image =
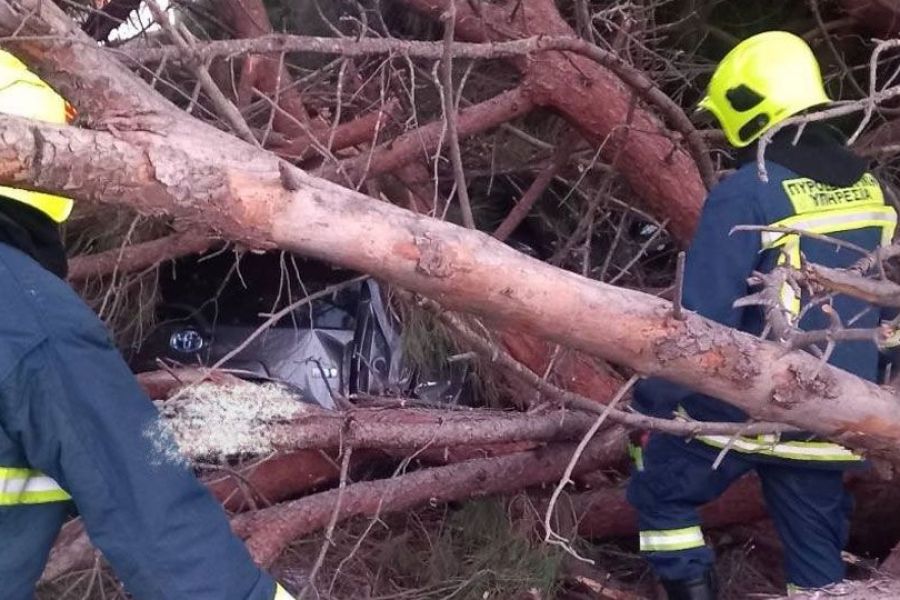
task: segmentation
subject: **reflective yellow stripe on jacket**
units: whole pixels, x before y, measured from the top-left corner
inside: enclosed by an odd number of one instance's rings
[[[856,184],[843,188],[833,187],[804,178],[782,181],[782,186],[797,214],[771,224],[771,227],[795,230],[825,235],[873,227],[881,228],[881,244],[886,245],[891,242],[897,225],[897,214],[893,208],[885,205],[882,190],[876,179],[866,172]],[[778,259],[778,265],[789,265],[794,268],[801,268],[801,236],[787,232],[765,231],[762,235],[762,248],[767,249],[781,248],[782,252]],[[797,317],[801,309],[799,297],[790,285],[785,284],[780,291],[781,302],[792,317]]]
[[[835,462],[851,462],[864,460],[859,456],[839,444],[817,441],[779,441],[776,436],[766,435],[751,437],[738,436],[734,438],[727,436],[704,435],[695,438],[714,447],[723,449],[729,447],[738,452],[768,456],[792,460]]]
[[[38,504],[69,500],[70,496],[60,487],[55,480],[33,469],[0,467],[0,506],[8,506],[28,504]]]
[[[63,98],[33,73],[20,61],[8,52],[0,50],[0,113],[8,114],[62,125],[67,122],[67,104]],[[22,189],[0,186],[0,195],[22,202],[40,210],[57,222],[64,222],[71,212],[73,204],[71,199]]]
[[[698,435],[694,439],[715,448],[722,449],[728,448],[734,451],[747,454],[753,454],[789,460],[827,462],[855,462],[865,460],[860,456],[836,443],[821,441],[782,441],[778,435],[764,434],[755,436]],[[687,411],[680,405],[676,412],[681,416],[689,418]]]
[[[288,593],[281,585],[277,585],[275,595],[273,600],[295,600],[293,596]]]

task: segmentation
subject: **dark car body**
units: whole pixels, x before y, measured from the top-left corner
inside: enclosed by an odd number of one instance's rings
[[[438,369],[424,369],[406,358],[401,326],[389,309],[380,286],[373,278],[341,285],[357,275],[290,257],[288,270],[307,291],[286,293],[284,256],[277,260],[270,255],[243,257],[238,271],[221,260],[182,265],[173,272],[186,274],[181,278],[163,273],[157,324],[145,338],[140,348],[131,357],[131,366],[137,371],[157,369],[160,361],[189,366],[217,366],[249,379],[276,381],[296,389],[303,398],[327,408],[335,408],[335,399],[358,395],[415,397],[442,403],[457,404],[464,389],[468,370],[464,364],[450,363]],[[307,293],[321,296],[293,310],[275,323],[265,324],[272,313]],[[233,263],[234,255],[225,255]]]

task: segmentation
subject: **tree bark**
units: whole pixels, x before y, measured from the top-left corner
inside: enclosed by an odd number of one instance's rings
[[[475,458],[454,464],[420,470],[386,479],[352,484],[346,488],[339,512],[340,520],[362,515],[371,516],[406,510],[431,502],[445,502],[514,491],[558,480],[572,456],[574,444],[555,444],[551,446],[525,450],[507,447],[499,457]],[[338,493],[336,489],[322,492],[293,501],[238,515],[232,519],[232,526],[239,535],[248,539],[257,562],[268,565],[294,540],[325,527],[334,512]],[[339,470],[334,463],[328,466],[307,454],[296,453],[260,464],[260,472],[246,475],[244,490],[231,479],[212,481],[211,490],[221,500],[228,501],[232,507],[244,508],[244,500],[250,498],[263,505],[304,482],[311,484],[323,483],[337,476]],[[96,555],[80,522],[69,525],[54,547],[41,581],[46,582],[77,569],[90,567]],[[622,454],[625,430],[617,427],[590,444],[583,454],[574,473],[578,475],[617,463]],[[359,451],[371,458],[367,451]]]
[[[323,489],[338,481],[340,473],[338,461],[334,456],[337,452],[336,446],[332,451],[300,450],[279,455],[238,471],[226,470],[222,474],[206,478],[206,482],[212,492],[228,511],[236,513],[271,506],[284,501],[296,499],[316,489]],[[533,450],[542,446],[539,442],[524,441],[481,445],[464,445],[440,448],[430,448],[411,450],[354,450],[350,465],[351,474],[360,468],[388,464],[405,460],[414,455],[418,464],[440,466],[464,462],[469,460],[496,457]],[[605,468],[615,467],[615,462],[610,462]],[[620,446],[624,451],[624,439],[620,439]]]
[[[504,331],[499,335],[503,346],[511,356],[539,375],[547,373],[552,361],[552,369],[549,374],[549,380],[560,387],[603,404],[607,404],[624,382],[612,369],[601,360],[589,355],[564,348],[558,353],[554,352],[555,345],[538,338],[517,332]]]
[[[173,259],[192,254],[204,253],[213,243],[212,239],[192,231],[186,231],[172,234],[158,239],[93,254],[83,254],[69,260],[68,280],[73,281],[81,281],[90,277],[100,277],[112,274],[113,272],[128,273],[148,268]]]
[[[240,379],[224,371],[185,367],[177,369],[149,371],[136,374],[136,378],[146,394],[153,400],[164,400],[177,390],[185,386],[198,383],[202,381],[225,386],[240,383]]]
[[[408,163],[424,158],[429,160],[441,141],[444,124],[440,119],[401,135],[356,157],[325,166],[317,171],[318,176],[341,183],[348,181],[356,185],[367,178],[398,170]],[[520,86],[500,94],[495,97],[460,111],[458,118],[459,136],[468,136],[495,128],[500,125],[530,112],[535,106],[527,90]]]
[[[254,87],[264,94],[277,100],[278,105],[284,112],[274,110],[272,125],[275,130],[291,139],[306,137],[310,128],[323,127],[325,123],[312,123],[299,90],[291,85],[292,79],[287,70],[277,58],[269,56],[252,56],[245,59],[239,83],[239,106],[245,106],[250,102]],[[234,29],[237,38],[253,38],[273,33],[273,28],[262,0],[222,0],[221,8]]]
[[[312,490],[331,484],[338,479],[340,472],[339,464],[332,458],[333,453],[328,454],[314,450],[299,450],[294,452],[286,453],[262,461],[257,465],[234,472],[229,469],[221,475],[207,476],[205,481],[210,490],[228,511],[236,513],[270,506],[279,502],[297,497]],[[359,452],[354,457],[356,461],[371,459],[368,453]]]
[[[371,516],[410,509],[427,502],[445,502],[513,491],[557,480],[571,458],[575,446],[566,444],[497,458],[471,460],[459,464],[422,470],[389,479],[351,484],[345,488],[341,504],[336,506],[339,490],[332,490],[238,517],[231,523],[235,531],[247,540],[248,547],[259,565],[269,566],[291,542],[325,526],[336,510],[341,521],[356,516]],[[613,443],[606,439],[598,439],[588,445],[577,466],[575,474],[584,473],[617,458],[621,453],[620,435],[612,435]]]

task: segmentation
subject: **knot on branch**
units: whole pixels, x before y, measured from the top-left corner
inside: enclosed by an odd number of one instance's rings
[[[726,378],[739,388],[749,388],[760,373],[760,368],[753,359],[753,349],[734,331],[724,330],[694,315],[688,315],[685,321],[669,320],[670,333],[657,341],[654,345],[654,355],[663,364],[682,359],[700,358],[718,375]]]
[[[789,409],[801,404],[810,397],[836,398],[838,395],[836,382],[833,377],[828,371],[824,371],[819,367],[809,372],[796,365],[792,365],[787,369],[786,377],[776,380],[772,393],[771,402],[779,407]]]
[[[414,242],[419,254],[416,269],[421,273],[428,276],[443,279],[452,276],[457,269],[450,251],[446,245],[439,239],[431,238],[428,233],[415,236]]]

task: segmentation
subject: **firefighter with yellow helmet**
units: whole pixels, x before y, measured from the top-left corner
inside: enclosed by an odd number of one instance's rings
[[[758,138],[790,117],[829,102],[814,53],[800,37],[776,30],[754,36],[737,45],[717,66],[700,106],[714,115],[732,146],[739,149],[739,169],[710,192],[685,263],[683,305],[712,320],[760,336],[767,330],[764,315],[759,306],[735,308],[735,301],[751,293],[746,280],[756,271],[767,272],[779,265],[801,266],[801,259],[835,268],[849,267],[859,256],[816,238],[775,231],[731,232],[738,225],[770,226],[828,235],[870,250],[891,241],[898,217],[864,161],[847,148],[844,136],[829,123],[812,122],[801,130],[792,125],[777,131],[765,152],[768,181],[760,180],[755,162]],[[780,435],[741,436],[699,435],[688,441],[660,433],[634,435],[632,449],[636,465],[627,496],[639,514],[640,548],[672,600],[711,600],[716,597],[712,550],[704,539],[697,508],[721,495],[732,483],[750,471],[758,473],[768,510],[783,542],[785,578],[790,589],[818,588],[841,580],[845,574],[840,554],[847,538],[850,501],[843,485],[843,471],[863,465],[862,458],[846,448],[802,432]],[[745,422],[747,414],[729,404],[655,377],[636,386],[634,405],[641,412],[667,418],[680,417],[703,421]],[[879,349],[869,341],[838,343],[827,362],[871,381],[878,379]],[[802,330],[826,330],[831,323],[824,310],[809,306],[808,292],[785,285],[780,291],[781,308],[787,319]],[[865,329],[879,326],[879,311],[858,300],[839,294],[829,302],[842,321]]]
[[[70,198],[0,186],[0,365],[0,536],[5,548],[0,554],[0,597],[9,600],[31,600],[51,547],[65,519],[77,509],[93,542],[97,545],[136,600],[288,600],[292,597],[254,564],[240,539],[235,537],[219,504],[183,465],[171,461],[173,441],[156,437],[158,415],[115,348],[102,324],[66,283],[66,257],[57,227],[73,209]],[[71,118],[71,109],[63,99],[13,55],[0,50],[0,112],[63,125]]]

